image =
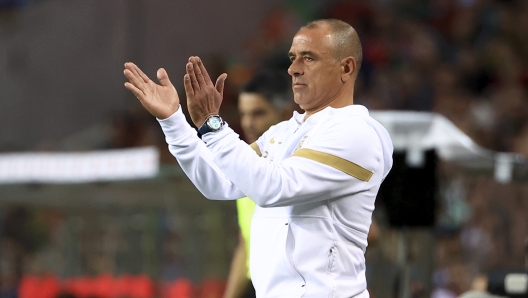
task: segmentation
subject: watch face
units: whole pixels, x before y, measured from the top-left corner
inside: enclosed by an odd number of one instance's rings
[[[208,121],[207,122],[208,126],[213,130],[217,130],[221,128],[222,123],[220,118],[218,117],[210,117]]]

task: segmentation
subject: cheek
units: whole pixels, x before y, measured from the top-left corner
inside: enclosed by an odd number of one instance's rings
[[[272,115],[268,115],[264,117],[260,117],[255,123],[255,128],[259,131],[257,132],[262,133],[269,129],[269,127],[277,123],[277,122],[273,116]]]
[[[270,117],[269,118],[267,122],[267,125],[266,130],[271,126],[276,124],[280,121],[279,116],[273,115]]]
[[[339,74],[337,74],[334,72],[330,72],[326,71],[328,72],[319,72],[317,78],[315,78],[317,81],[316,88],[317,93],[331,93],[335,91],[339,88],[340,78]]]
[[[254,118],[253,118],[252,122],[252,126],[255,127],[260,127],[262,122],[262,121],[261,117],[256,117]]]
[[[254,127],[254,118],[248,117],[242,117],[240,121],[243,129],[250,129],[253,125]]]

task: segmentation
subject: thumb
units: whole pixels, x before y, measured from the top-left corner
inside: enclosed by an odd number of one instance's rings
[[[224,85],[225,81],[227,77],[227,75],[226,73],[222,73],[217,79],[215,86],[216,90],[222,95],[223,95]]]
[[[165,69],[163,68],[159,68],[157,72],[157,77],[162,86],[168,86],[172,85],[170,81],[167,73]]]

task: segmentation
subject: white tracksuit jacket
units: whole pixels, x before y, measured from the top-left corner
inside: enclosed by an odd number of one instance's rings
[[[195,131],[186,121],[181,108],[172,116],[159,122],[165,134],[169,149],[190,179],[205,197],[214,200],[233,200],[247,196],[257,203],[251,226],[250,274],[259,298],[284,297],[367,297],[364,256],[374,203],[380,185],[392,166],[393,145],[386,129],[370,117],[366,108],[357,104],[337,109],[328,107],[305,120],[303,114],[295,113],[291,119],[273,126],[251,146],[244,143],[232,129],[226,126],[218,132],[205,134],[200,141]]]

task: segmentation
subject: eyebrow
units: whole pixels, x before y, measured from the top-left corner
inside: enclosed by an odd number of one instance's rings
[[[302,56],[306,55],[310,56],[317,57],[317,56],[314,52],[310,51],[301,51],[300,54]],[[288,57],[291,57],[296,55],[292,52],[289,52],[288,55]]]

